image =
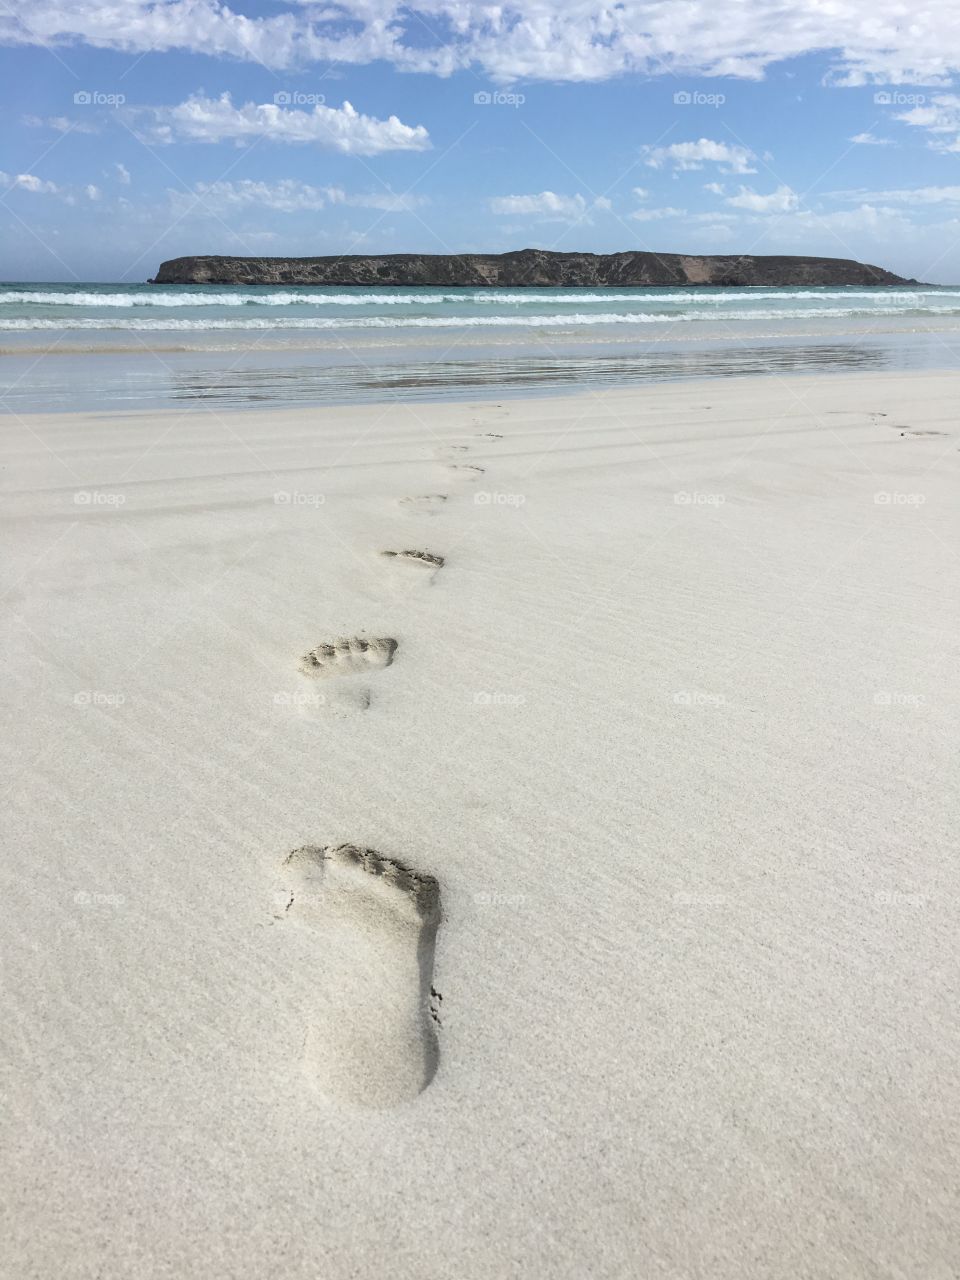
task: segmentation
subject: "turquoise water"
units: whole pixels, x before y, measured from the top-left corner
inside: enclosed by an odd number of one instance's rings
[[[184,407],[184,402],[250,408],[266,404],[343,403],[475,395],[487,389],[495,395],[622,385],[668,379],[763,374],[960,367],[960,287],[773,289],[766,288],[506,289],[306,288],[13,283],[0,285],[0,412]]]
[[[709,323],[734,325],[806,320],[960,317],[960,289],[951,287],[897,288],[766,288],[508,289],[306,288],[82,284],[56,285],[0,284],[0,334],[164,334],[169,335],[344,334],[377,331],[534,329],[612,330],[647,325],[687,328]]]

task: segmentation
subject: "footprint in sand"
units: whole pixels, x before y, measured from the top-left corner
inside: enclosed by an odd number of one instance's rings
[[[393,638],[376,638],[352,637],[321,644],[302,657],[299,670],[308,677],[321,679],[369,674],[392,664],[398,644]],[[336,681],[338,688],[319,697],[318,705],[326,712],[340,715],[368,709],[373,701],[369,686],[358,681],[346,681],[341,685]],[[308,703],[297,706],[302,714],[311,714],[313,707]]]
[[[457,473],[459,478],[474,479],[485,473],[484,467],[464,461],[464,455],[469,453],[469,447],[464,445],[447,445],[435,451],[435,458],[450,471]]]
[[[427,494],[416,496],[406,497],[399,500],[401,505],[410,512],[433,515],[442,510],[449,497],[445,494]]]
[[[445,558],[427,551],[410,549],[401,551],[387,550],[380,552],[381,556],[394,560],[398,564],[413,567],[423,576],[427,576],[431,581],[445,562]]]
[[[282,913],[277,916],[284,924],[311,931],[317,946],[316,987],[311,1008],[307,1011],[304,1068],[311,1081],[325,1093],[360,1106],[384,1109],[414,1098],[430,1084],[437,1070],[440,996],[432,985],[436,937],[441,918],[439,885],[433,877],[418,873],[372,850],[351,845],[326,848],[306,846],[291,853],[283,865]]]
[[[338,639],[332,643],[324,643],[305,654],[301,661],[301,672],[313,677],[323,677],[365,674],[391,665],[398,646],[397,641],[391,638],[374,638],[352,637]]]

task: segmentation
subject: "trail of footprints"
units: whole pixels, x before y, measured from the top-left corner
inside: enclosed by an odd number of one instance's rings
[[[277,920],[306,931],[323,951],[316,1001],[305,1014],[304,1068],[311,1082],[327,1094],[353,1105],[380,1108],[396,1106],[417,1096],[430,1084],[438,1067],[442,998],[433,981],[436,938],[441,921],[441,894],[437,880],[367,847],[345,844],[330,847],[306,846],[293,852],[283,861]],[[395,638],[354,636],[321,643],[302,656],[299,670],[310,679],[324,680],[370,676],[392,665],[399,649]],[[423,549],[382,550],[383,558],[433,576],[444,567],[445,557]],[[429,494],[399,500],[411,512],[433,515],[446,504],[447,494]],[[370,691],[362,687],[352,699],[361,710],[370,706]],[[475,479],[485,469],[466,464],[447,464]],[[455,446],[450,453],[465,454],[468,446]]]

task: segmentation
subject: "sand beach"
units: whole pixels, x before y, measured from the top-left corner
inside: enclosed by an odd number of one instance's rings
[[[687,382],[508,400],[308,407],[4,415],[7,700],[2,769],[13,820],[3,865],[3,1274],[13,1277],[417,1278],[949,1278],[960,1259],[957,778],[958,374],[872,373]]]

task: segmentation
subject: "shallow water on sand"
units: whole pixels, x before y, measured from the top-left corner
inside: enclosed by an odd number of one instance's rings
[[[345,404],[468,398],[488,389],[499,397],[702,378],[868,371],[887,372],[960,367],[960,329],[948,331],[728,337],[697,341],[587,342],[560,336],[540,342],[483,344],[457,343],[441,348],[410,342],[365,349],[338,343],[312,349],[254,344],[227,350],[211,347],[183,350],[77,350],[58,343],[40,350],[7,345],[0,367],[0,412],[79,411],[206,407],[251,409],[265,405]]]

